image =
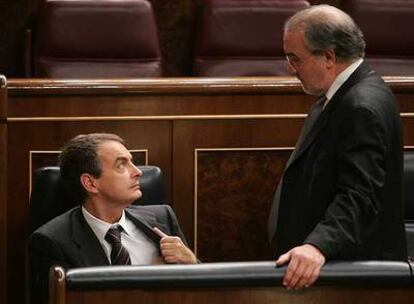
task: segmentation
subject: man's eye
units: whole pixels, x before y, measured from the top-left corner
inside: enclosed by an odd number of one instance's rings
[[[300,59],[299,61],[299,58],[293,55],[286,55],[286,57],[287,61],[291,64],[295,64],[294,65],[299,63]]]
[[[290,61],[294,63],[298,63],[299,61],[300,60],[296,57],[292,57],[291,56]]]

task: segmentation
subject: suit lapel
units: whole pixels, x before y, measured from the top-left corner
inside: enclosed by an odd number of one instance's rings
[[[328,107],[329,103],[328,103],[327,107],[323,110],[306,136],[299,147],[297,147],[297,150],[293,158],[289,163],[287,167],[288,167],[297,159],[304,153],[314,140],[325,125],[327,121],[327,119],[329,115]]]
[[[153,241],[155,245],[159,248],[160,236],[153,231],[153,227],[158,227],[161,225],[160,224],[156,219],[155,215],[149,214],[145,214],[145,217],[140,214],[136,214],[132,215],[131,213],[126,210],[125,209],[125,214],[149,239]],[[162,229],[160,229],[164,231],[166,230]]]
[[[83,261],[84,265],[82,266],[97,266],[108,265],[110,264],[106,255],[98,239],[90,227],[85,220],[81,211],[81,207],[79,207],[74,213],[72,217],[72,238],[73,242],[77,244],[79,249],[79,258]]]
[[[110,265],[107,257],[98,239],[84,218],[80,207],[72,214],[72,240],[77,246],[79,251],[78,254],[78,259],[81,267]],[[168,233],[169,231],[165,225],[157,221],[155,215],[147,213],[145,213],[145,216],[138,214],[131,215],[127,210],[125,210],[126,216],[152,241],[153,241],[157,248],[159,248],[160,237],[151,229],[156,226],[160,228],[164,232]]]
[[[362,62],[360,66],[355,70],[347,80],[339,89],[334,95],[328,103],[325,108],[315,122],[311,129],[303,140],[299,148],[298,146],[296,152],[293,158],[288,164],[285,170],[286,170],[307,150],[327,123],[329,117],[332,112],[338,105],[342,100],[343,97],[350,88],[361,79],[365,77],[371,70],[366,62]]]

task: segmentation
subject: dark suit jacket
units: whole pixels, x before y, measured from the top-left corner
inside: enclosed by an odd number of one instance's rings
[[[30,253],[32,298],[37,302],[41,302],[46,303],[47,296],[49,268],[53,265],[60,265],[67,269],[71,268],[110,265],[108,259],[98,239],[84,218],[80,207],[75,207],[44,225],[35,231],[30,238]],[[150,205],[148,206],[131,206],[125,209],[127,218],[129,219],[159,247],[160,237],[151,228],[156,226],[168,235],[179,236],[185,243],[185,238],[179,226],[174,213],[168,205]]]
[[[312,244],[319,248],[327,258],[339,259],[407,260],[405,233],[403,223],[402,188],[403,153],[400,117],[395,98],[378,74],[371,70],[366,63],[362,63],[331,99],[298,149],[293,160],[285,170],[278,214],[277,230],[275,238],[276,256],[304,243]]]

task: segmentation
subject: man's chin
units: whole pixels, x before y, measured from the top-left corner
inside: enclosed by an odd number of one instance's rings
[[[139,190],[138,190],[133,201],[136,202],[134,201],[139,201],[142,197],[142,192]]]
[[[311,89],[310,89],[306,87],[302,84],[302,88],[305,94],[315,96],[319,96],[320,94]]]

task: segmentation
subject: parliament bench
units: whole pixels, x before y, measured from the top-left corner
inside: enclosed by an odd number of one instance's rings
[[[274,261],[254,262],[210,263],[192,265],[123,266],[112,266],[70,269],[66,271],[58,266],[51,268],[50,304],[94,303],[98,304],[113,303],[169,303],[173,304],[198,303],[295,303],[299,304],[306,303],[365,303],[414,303],[414,291],[410,265],[406,262],[385,261],[329,262],[322,268],[320,276],[314,287],[302,291],[287,290],[281,286],[285,267],[276,268]]]

